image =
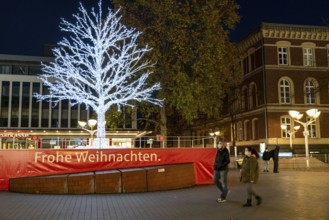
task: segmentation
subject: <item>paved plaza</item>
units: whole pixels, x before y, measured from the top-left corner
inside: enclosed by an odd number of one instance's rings
[[[74,219],[85,219],[142,220],[208,220],[214,219],[233,220],[239,219],[266,220],[274,219],[279,220],[300,220],[304,219],[321,220],[329,219],[329,172],[293,171],[282,171],[278,174],[269,173],[261,174],[257,190],[263,197],[263,205],[243,209],[242,204],[245,200],[246,194],[243,185],[238,182],[239,174],[235,169],[229,172],[230,191],[228,202],[223,204],[216,203],[217,191],[213,185],[199,186],[193,188],[160,192],[112,195],[38,195],[0,192],[0,220],[18,220]]]

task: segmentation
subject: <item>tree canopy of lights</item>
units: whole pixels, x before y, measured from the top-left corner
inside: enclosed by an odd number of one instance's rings
[[[100,0],[98,4],[98,9],[93,8],[89,13],[80,2],[79,12],[73,16],[76,22],[72,23],[62,18],[60,26],[61,30],[68,33],[69,37],[61,40],[53,51],[55,57],[54,61],[48,64],[42,64],[43,73],[39,77],[45,86],[49,87],[49,94],[35,94],[37,99],[49,101],[56,105],[63,100],[70,100],[70,105],[84,104],[94,110],[97,116],[97,140],[95,144],[102,146],[105,144],[106,125],[105,118],[105,113],[110,107],[115,105],[120,111],[120,106],[133,106],[132,103],[145,101],[157,105],[161,105],[162,101],[155,98],[154,93],[161,88],[159,82],[151,85],[147,81],[151,73],[150,69],[153,65],[149,60],[145,58],[145,54],[152,49],[147,46],[142,47],[137,44],[137,40],[141,33],[135,29],[127,27],[121,23],[121,16],[119,16],[119,10],[113,11],[107,7],[107,15],[103,18],[102,9],[102,4]]]

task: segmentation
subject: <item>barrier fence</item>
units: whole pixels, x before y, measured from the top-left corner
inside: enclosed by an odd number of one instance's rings
[[[160,140],[158,136],[141,136],[143,137],[132,138],[122,137],[106,138],[107,146],[101,148],[212,148],[216,147],[216,138],[209,136],[168,136]],[[55,137],[51,139],[45,139],[41,138],[35,140],[19,138],[5,139],[0,139],[1,150],[34,149],[79,149],[90,148],[93,142],[97,141],[97,138],[93,139],[87,138],[71,138]],[[279,163],[285,164],[284,167],[295,168],[302,167],[304,164],[302,159],[305,158],[305,154],[293,154],[290,152],[280,152],[280,158],[293,158],[294,160],[288,162],[284,160]],[[326,167],[329,163],[329,154],[313,153],[311,151],[310,157],[317,160],[313,160],[313,166],[315,163],[317,167]],[[243,147],[233,148],[228,141],[227,145],[231,155],[238,159],[239,158],[243,157]]]
[[[214,137],[208,137],[204,136],[200,137],[190,136],[169,136],[164,138],[166,139],[159,140],[159,137],[155,136],[144,136],[135,138],[120,137],[106,138],[105,141],[106,145],[101,148],[213,148],[216,146]],[[0,149],[4,150],[17,149],[71,149],[89,147],[96,143],[98,139],[96,138],[91,139],[89,138],[73,138],[53,137],[55,138],[48,139],[40,138],[36,139],[22,138],[14,138],[0,139]]]

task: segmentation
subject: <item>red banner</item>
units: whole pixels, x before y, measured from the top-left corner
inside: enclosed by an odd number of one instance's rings
[[[213,164],[216,152],[216,149],[182,148],[180,149],[114,149],[70,150],[14,150],[0,151],[0,190],[8,190],[9,179],[17,177],[49,175],[68,173],[117,169],[175,164],[194,162],[195,170],[196,184],[208,184],[212,183],[213,168]]]

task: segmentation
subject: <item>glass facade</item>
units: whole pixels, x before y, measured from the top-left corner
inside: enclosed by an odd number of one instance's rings
[[[11,72],[11,66],[7,65],[0,65],[0,74],[10,74]]]
[[[78,128],[78,121],[88,121],[92,115],[92,109],[87,109],[86,104],[78,104],[71,106],[70,100],[64,100],[60,102],[55,106],[49,101],[38,101],[34,96],[34,94],[49,94],[49,88],[43,84],[36,76],[42,72],[40,65],[28,63],[21,63],[23,64],[0,63],[0,129],[11,129],[15,130],[31,128],[32,129],[36,128],[45,129],[49,128],[56,129],[65,128],[70,129],[70,128],[74,129]],[[122,120],[117,127],[121,129],[130,129],[134,127],[132,118],[134,114],[132,112],[130,108],[122,108]]]
[[[10,82],[8,81],[3,81],[1,84],[1,105],[0,122],[0,126],[3,127],[8,127],[8,121],[9,103],[9,94]]]
[[[30,82],[23,82],[22,100],[21,117],[21,127],[29,127],[29,121],[30,97]]]
[[[68,128],[68,114],[69,106],[69,102],[68,100],[64,100],[62,101],[61,102],[61,127],[64,128]]]
[[[41,127],[47,128],[48,126],[49,128],[49,115],[50,103],[47,101],[42,101],[42,112]],[[48,87],[47,87],[43,85],[42,89],[42,93],[45,95],[49,94],[49,90]]]
[[[40,103],[33,95],[32,97],[32,112],[31,123],[31,127],[35,127],[33,128],[39,127],[39,109]],[[34,82],[33,81],[32,88],[32,94],[39,93],[40,93],[40,83]]]
[[[30,128],[38,128],[42,129],[53,128],[53,129],[62,128],[73,129],[78,128],[78,120],[87,121],[91,118],[92,110],[90,109],[87,110],[85,104],[77,104],[71,107],[70,100],[63,100],[55,106],[50,101],[38,101],[34,96],[35,93],[49,94],[49,88],[42,84],[36,76],[42,73],[42,69],[40,62],[46,63],[52,61],[52,58],[46,58],[30,57],[25,61],[23,61],[22,57],[17,57],[17,60],[13,60],[12,55],[0,61],[0,129],[16,130]],[[131,111],[124,111],[123,117],[123,123],[119,128],[128,128],[132,127]]]
[[[11,105],[11,127],[18,127],[19,106],[20,94],[20,82],[12,82],[12,88]]]
[[[51,113],[51,127],[55,128],[59,128],[60,127],[59,120],[59,105],[58,103],[55,107],[54,104],[52,104]]]
[[[36,65],[16,65],[0,64],[0,74],[6,74],[23,75],[37,75],[41,74],[41,67]]]
[[[86,105],[85,104],[81,104],[80,107],[80,121],[87,121],[87,112]]]
[[[70,124],[71,128],[77,128],[78,124],[77,125],[78,117],[78,106],[77,104],[73,106],[71,106],[71,117],[70,121],[71,119]]]

